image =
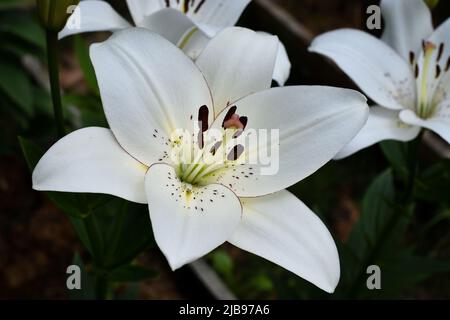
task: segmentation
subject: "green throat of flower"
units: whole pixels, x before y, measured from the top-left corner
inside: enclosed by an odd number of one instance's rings
[[[247,117],[240,117],[235,113],[236,107],[230,108],[223,122],[221,129],[210,131],[207,126],[208,112],[205,105],[199,111],[199,128],[198,133],[194,134],[185,131],[180,134],[175,134],[175,138],[171,140],[173,161],[176,166],[176,171],[178,176],[182,182],[192,185],[205,185],[217,180],[223,171],[234,167],[242,157],[241,157],[244,152],[244,146],[238,143],[237,139],[243,132],[247,123]]]

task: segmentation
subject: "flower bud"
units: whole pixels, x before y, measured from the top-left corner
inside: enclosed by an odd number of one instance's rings
[[[57,32],[61,31],[64,27],[69,17],[73,11],[72,6],[76,6],[81,0],[37,0],[38,11],[41,22],[46,29],[52,31]]]
[[[439,1],[440,0],[425,0],[426,4],[428,5],[430,9],[433,9],[438,5]]]

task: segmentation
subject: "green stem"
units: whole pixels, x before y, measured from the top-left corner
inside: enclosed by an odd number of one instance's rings
[[[106,300],[108,293],[108,282],[105,276],[100,274],[96,272],[95,277],[95,291],[96,299],[99,300]]]
[[[62,108],[61,95],[61,91],[59,79],[59,61],[58,36],[57,32],[47,30],[46,33],[47,48],[47,52],[49,75],[54,113],[56,124],[58,136],[61,137],[65,135],[63,112]]]
[[[362,269],[355,281],[348,292],[348,298],[357,297],[357,296],[367,275],[366,272],[366,267],[375,263],[378,258],[384,243],[383,239],[388,239],[396,228],[397,225],[401,218],[407,210],[407,207],[413,196],[414,184],[419,168],[419,160],[418,162],[419,155],[420,143],[422,139],[422,133],[416,139],[408,144],[408,153],[409,169],[407,181],[405,181],[404,191],[399,200],[402,210],[401,212],[393,213],[383,228],[374,247],[367,256],[362,265]]]
[[[91,244],[93,264],[94,265],[95,287],[96,299],[101,300],[106,299],[108,291],[108,282],[103,270],[103,266],[104,254],[103,250],[105,249],[103,238],[97,223],[95,215],[91,212],[87,217],[83,219],[84,224]]]

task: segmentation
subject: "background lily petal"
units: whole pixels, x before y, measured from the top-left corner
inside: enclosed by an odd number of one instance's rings
[[[402,109],[413,106],[415,102],[415,81],[412,69],[404,59],[400,56],[391,48],[380,40],[369,34],[358,30],[346,29],[335,30],[316,37],[309,50],[318,53],[322,54],[333,60],[366,94],[378,104],[391,109]]]
[[[418,117],[413,111],[409,110],[405,110],[400,113],[400,117],[402,121],[408,124],[422,127],[430,130],[436,133],[449,143],[450,143],[450,119],[447,114],[447,117],[441,116],[443,117],[435,117],[428,119],[424,120]],[[447,106],[447,113],[450,108]]]
[[[341,159],[351,155],[365,148],[385,140],[409,141],[414,139],[420,133],[420,127],[407,125],[401,122],[398,111],[388,109],[378,106],[374,106],[369,109],[370,114],[366,124],[352,141],[347,145],[336,155],[335,159]]]
[[[79,18],[80,26],[75,28],[70,19],[78,17],[74,16],[71,17],[63,30],[59,34],[60,39],[70,35],[87,32],[104,31],[114,31],[130,27],[132,26],[112,8],[110,4],[105,1],[90,0],[88,1],[81,1],[78,6],[78,10],[80,10],[80,14]]]
[[[424,0],[383,0],[381,3],[381,9],[385,24],[382,40],[397,51],[407,62],[410,58],[410,52],[417,54],[422,46],[422,41],[430,36],[433,31],[433,27],[431,13]]]

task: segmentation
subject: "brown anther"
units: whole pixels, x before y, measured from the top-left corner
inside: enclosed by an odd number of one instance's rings
[[[425,52],[429,50],[432,50],[436,49],[436,45],[433,43],[429,41],[425,41],[423,45],[424,45],[424,50]]]
[[[228,120],[224,122],[223,127],[226,129],[233,128],[240,129],[244,129],[244,124],[242,123],[240,118],[239,115],[235,114],[233,114]]]

